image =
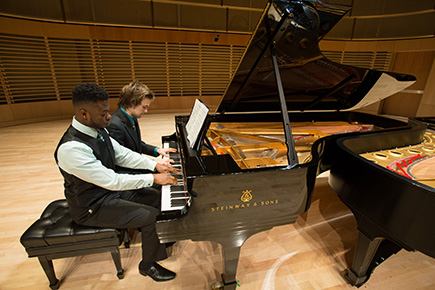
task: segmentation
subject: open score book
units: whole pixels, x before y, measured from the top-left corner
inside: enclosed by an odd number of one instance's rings
[[[195,145],[200,134],[201,130],[203,127],[209,111],[209,108],[203,103],[200,100],[196,99],[191,113],[188,121],[186,125],[187,137],[190,143],[190,148],[194,148]]]

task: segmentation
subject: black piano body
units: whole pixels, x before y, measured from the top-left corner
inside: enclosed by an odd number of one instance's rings
[[[201,156],[201,152],[190,149],[185,132],[185,125],[189,116],[176,116],[177,134],[162,137],[163,143],[176,141],[180,152],[182,168],[187,192],[193,193],[192,202],[186,214],[181,216],[176,216],[171,220],[163,220],[157,224],[158,235],[163,242],[169,242],[182,240],[203,241],[212,241],[221,244],[223,248],[224,272],[222,278],[226,289],[232,289],[235,285],[238,260],[241,246],[250,236],[277,226],[294,223],[298,215],[309,209],[317,175],[333,167],[337,161],[345,159],[335,145],[340,135],[333,135],[319,139],[312,146],[312,161],[292,167],[280,166],[242,170],[228,154]],[[425,128],[422,124],[411,120],[407,123],[362,113],[349,112],[289,113],[290,119],[301,122],[314,120],[323,121],[371,122],[380,128],[379,131],[346,133],[350,136],[373,135],[380,131],[385,132],[387,136],[400,135],[405,144],[412,144],[420,142]],[[258,113],[256,114],[244,114],[210,115],[211,122],[257,122],[262,119],[272,121],[281,119],[279,113]],[[346,171],[357,176],[359,171],[353,171],[353,165]],[[243,201],[244,193],[249,193],[251,200]],[[396,144],[403,142],[395,139]],[[413,188],[413,183],[406,184]],[[371,181],[366,183],[374,185]]]
[[[426,124],[427,127],[431,130],[435,130],[435,117],[417,117],[419,118],[414,118],[417,120],[422,122]]]
[[[408,86],[416,80],[413,76],[352,67],[338,64],[323,57],[317,43],[347,11],[330,5],[318,5],[317,1],[280,1],[270,0],[238,67],[217,109],[217,114],[210,114],[202,129],[198,144],[190,144],[186,131],[189,116],[175,116],[176,134],[162,138],[163,143],[174,143],[179,150],[184,184],[189,201],[188,209],[177,215],[164,215],[157,225],[158,237],[164,242],[183,240],[218,242],[222,245],[224,267],[222,277],[224,289],[236,289],[236,275],[240,248],[250,236],[277,226],[294,223],[298,215],[309,209],[316,176],[322,172],[330,169],[337,157],[336,140],[341,136],[371,135],[377,132],[410,132],[406,140],[412,144],[421,142],[425,128],[421,123],[407,122],[379,116],[351,111],[375,102]],[[230,154],[215,153],[205,134],[213,123],[224,124],[258,124],[281,123],[287,162],[270,166],[241,167]],[[310,159],[299,162],[291,127],[298,123],[335,122],[335,120],[352,124],[371,124],[374,130],[363,132],[348,132],[319,138],[310,145]],[[385,92],[385,85],[392,89]]]
[[[412,134],[421,134],[421,127],[425,126],[415,121],[410,120],[417,129],[384,133],[376,133],[369,136],[345,137],[336,140],[336,157],[329,174],[329,183],[340,198],[351,210],[356,218],[359,235],[352,266],[348,269],[346,276],[353,285],[359,287],[367,281],[375,268],[392,255],[403,249],[410,251],[418,251],[435,258],[435,188],[403,176],[384,167],[376,164],[360,155],[362,153],[390,149],[396,152],[401,148],[405,150],[410,150],[418,138],[413,138]]]

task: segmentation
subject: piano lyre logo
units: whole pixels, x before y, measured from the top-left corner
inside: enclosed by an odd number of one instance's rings
[[[251,195],[252,190],[246,190],[241,193],[243,193],[241,197],[241,201],[245,202],[249,202],[252,198],[252,193]]]

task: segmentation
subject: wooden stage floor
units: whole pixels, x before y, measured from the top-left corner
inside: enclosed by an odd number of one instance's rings
[[[242,246],[237,275],[241,290],[324,289],[356,289],[348,284],[343,275],[352,258],[357,237],[356,222],[351,212],[339,200],[328,184],[326,176],[317,180],[311,208],[297,219],[295,224],[280,226],[253,236]],[[53,158],[55,146],[71,121],[70,119],[0,128],[0,267],[0,289],[49,289],[47,279],[36,257],[29,259],[19,240],[21,235],[31,223],[36,220],[49,201],[63,198],[63,181]],[[55,260],[54,265],[57,277],[62,280],[60,290],[79,289],[105,290],[112,289],[176,289],[191,290],[208,289],[220,276],[222,266],[220,245],[209,242],[179,241],[174,246],[172,255],[161,264],[178,273],[173,281],[158,283],[140,275],[137,268],[140,258],[140,236],[133,233],[131,249],[121,248],[122,263],[126,271],[124,280],[118,280],[113,262],[109,253],[98,254]],[[377,268],[369,281],[360,289],[435,289],[435,260],[418,252],[409,252],[402,250]],[[161,145],[160,136],[172,134],[174,130],[174,113],[156,114],[144,115],[140,121],[144,140],[153,145]]]

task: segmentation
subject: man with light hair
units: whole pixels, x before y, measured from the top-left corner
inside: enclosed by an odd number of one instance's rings
[[[127,85],[122,88],[118,102],[118,108],[112,115],[111,123],[107,128],[112,138],[116,140],[122,145],[136,152],[155,157],[162,156],[169,157],[169,152],[176,152],[176,149],[170,148],[165,149],[145,143],[141,138],[141,131],[138,123],[138,119],[148,112],[148,108],[154,99],[154,93],[144,84],[136,80]],[[161,159],[156,159],[157,162],[162,162],[169,163],[167,158],[165,162]]]

